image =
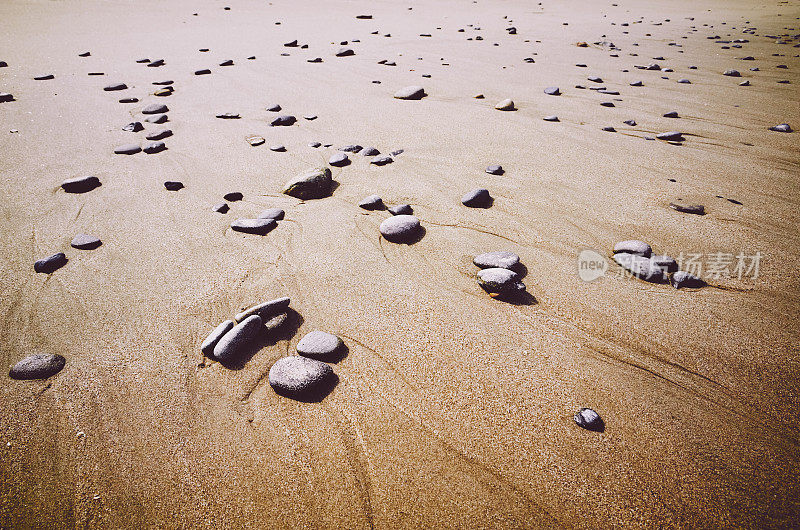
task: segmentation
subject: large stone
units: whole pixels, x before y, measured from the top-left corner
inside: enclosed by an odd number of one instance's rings
[[[487,208],[492,204],[492,199],[487,189],[477,188],[467,193],[462,197],[461,202],[466,206],[476,208]]]
[[[683,141],[684,139],[681,132],[673,131],[662,133],[656,135],[656,138],[661,139],[659,140],[678,142]]]
[[[144,114],[160,114],[167,113],[169,110],[167,106],[163,104],[153,103],[143,108],[141,112]]]
[[[64,191],[68,193],[84,193],[92,190],[101,185],[101,184],[98,178],[94,176],[84,176],[68,179],[62,182],[61,186]]]
[[[221,338],[231,330],[232,330],[235,325],[234,321],[230,320],[226,320],[217,326],[207,337],[201,345],[201,350],[203,354],[210,357],[213,353],[214,349]]]
[[[397,215],[384,220],[380,225],[379,230],[385,239],[392,242],[410,242],[416,237],[421,229],[421,225],[418,218],[412,215]]]
[[[769,127],[769,130],[777,132],[781,132],[788,133],[793,132],[793,131],[789,124],[785,123]]]
[[[699,277],[685,271],[678,271],[671,275],[670,282],[675,289],[686,288],[700,288],[706,285],[706,282]]]
[[[645,242],[638,240],[625,240],[627,241],[622,241],[616,244],[613,249],[614,253],[623,253],[634,254],[646,257],[650,257],[652,253],[652,249],[650,245]]]
[[[525,289],[524,284],[519,281],[519,276],[516,272],[503,268],[487,268],[479,271],[477,275],[479,285],[486,291],[491,294],[506,294],[520,291]]]
[[[521,261],[518,255],[509,251],[493,251],[478,255],[473,259],[473,263],[480,268],[501,268],[510,269],[515,266]]]
[[[259,315],[265,322],[280,314],[285,313],[290,303],[290,297],[282,297],[272,300],[254,305],[236,314],[234,318],[236,322],[240,322],[253,315]]]
[[[224,362],[236,359],[258,334],[262,330],[263,321],[261,317],[257,315],[252,315],[234,327],[220,338],[212,352],[214,358]]]
[[[325,167],[311,169],[289,181],[284,187],[283,193],[297,198],[303,200],[324,198],[331,194],[332,178],[330,169]]]
[[[49,274],[64,266],[68,261],[64,253],[60,252],[39,260],[34,263],[34,268],[35,272],[40,273]]]
[[[322,395],[329,388],[334,380],[334,373],[330,366],[320,361],[300,356],[292,356],[279,359],[270,369],[268,379],[276,393],[295,399],[313,399]]]
[[[426,95],[423,87],[414,85],[415,86],[408,86],[401,89],[396,92],[393,97],[398,99],[409,100],[418,100],[422,98]]]
[[[15,364],[10,370],[9,374],[12,379],[23,380],[46,379],[58,373],[64,368],[66,361],[64,357],[58,354],[42,354],[41,353],[27,356]]]
[[[259,219],[273,219],[277,221],[284,219],[285,213],[283,209],[277,208],[270,208],[262,211],[257,217]]]
[[[239,232],[251,234],[265,235],[267,233],[277,226],[277,222],[273,219],[250,219],[240,218],[231,223],[231,229]]]
[[[338,167],[343,167],[349,165],[351,162],[347,154],[343,152],[338,152],[333,154],[330,158],[328,162],[331,166]]]
[[[296,348],[298,353],[301,355],[323,361],[331,360],[343,346],[342,340],[335,335],[323,331],[315,330],[305,335],[298,343]]]
[[[657,261],[652,260],[648,257],[644,257],[640,255],[620,252],[614,255],[614,260],[621,266],[627,270],[634,276],[642,280],[653,283],[665,283],[668,278],[668,273],[667,269],[659,265]]]

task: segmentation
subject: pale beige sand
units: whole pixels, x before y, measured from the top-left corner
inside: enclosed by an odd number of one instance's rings
[[[800,130],[797,48],[741,33],[747,19],[764,34],[800,33],[798,2],[620,0],[596,2],[343,2],[224,2],[2,1],[0,91],[12,92],[18,101],[0,104],[0,257],[0,357],[5,367],[38,350],[64,354],[67,368],[47,382],[4,381],[0,388],[0,527],[162,528],[637,527],[789,526],[799,516],[798,347],[799,342],[798,135],[769,132],[766,127],[787,121]],[[700,291],[685,292],[614,276],[586,284],[576,276],[576,255],[587,246],[608,255],[616,240],[642,238],[664,253],[762,252],[758,279],[723,279]],[[247,305],[287,294],[302,319],[300,328],[260,351],[238,371],[202,359],[198,345],[217,324]],[[321,403],[300,403],[277,396],[265,381],[270,366],[312,328],[337,333],[349,346],[349,355],[334,367],[340,383]],[[406,149],[389,167],[370,167],[360,155],[333,176],[340,184],[332,198],[304,203],[279,194],[282,183],[307,167],[324,163],[334,150],[306,147],[312,141]],[[530,271],[524,280],[537,303],[520,307],[491,300],[476,285],[472,256],[495,248],[516,251]],[[171,107],[166,153],[126,157],[112,154],[114,146],[145,138],[119,130],[153,101]],[[377,227],[388,214],[363,212],[356,203],[375,192],[388,204],[409,202],[428,232],[412,247],[380,240]],[[286,220],[265,237],[232,233],[229,222],[275,206],[286,209]],[[598,105],[612,97],[572,87],[599,74],[624,100],[611,110]],[[602,435],[577,428],[571,416],[585,405],[599,411],[608,426]],[[287,114],[320,116],[292,127],[270,128],[266,105],[278,102]],[[467,210],[458,199],[473,187],[487,187],[496,199],[491,210]],[[64,178],[97,175],[104,185],[82,196],[57,189]],[[34,260],[65,251],[70,263],[49,277],[32,272]],[[673,129],[689,133],[683,146],[644,141],[642,136]],[[704,217],[679,214],[666,206],[677,197],[707,205]],[[68,242],[80,231],[99,236],[104,244],[94,252],[71,249]],[[430,96],[420,101],[395,101],[392,92],[411,83],[424,85]],[[229,190],[245,193],[224,217],[209,210]],[[707,35],[751,39],[742,50],[722,50]],[[663,54],[671,75],[633,69]],[[616,59],[598,46],[575,47],[604,36],[622,49]],[[152,81],[175,79],[175,95],[157,99]],[[355,57],[334,58],[339,41],[357,38]],[[492,106],[510,96],[520,110],[503,114]],[[181,180],[187,188],[175,193],[164,191],[164,180]],[[102,92],[103,85],[122,81],[132,88],[123,92]],[[504,176],[486,175],[482,169],[496,162],[507,168]],[[736,67],[753,86],[719,75]],[[264,135],[267,144],[253,149],[244,140],[250,134]],[[165,58],[167,66],[151,69],[134,60]],[[292,38],[311,45],[308,50],[282,48]],[[550,84],[562,87],[560,98],[541,93]],[[239,112],[239,121],[217,120],[222,112]],[[141,98],[137,105],[116,102],[127,95]],[[53,81],[32,81],[40,73],[55,73]],[[272,144],[286,144],[287,154],[268,151]],[[506,14],[520,34],[508,37]],[[398,61],[395,68],[375,64],[382,59]],[[210,77],[191,74],[208,66]],[[682,119],[661,118],[674,109]],[[561,124],[540,120],[558,114]]]

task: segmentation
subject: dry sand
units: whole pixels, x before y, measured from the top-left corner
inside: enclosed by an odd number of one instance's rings
[[[32,352],[61,353],[67,368],[47,381],[4,381],[0,391],[0,528],[144,528],[654,527],[791,526],[800,515],[799,328],[798,135],[766,130],[784,121],[800,129],[799,49],[764,36],[800,33],[798,2],[652,0],[509,2],[233,1],[226,3],[14,0],[0,3],[1,90],[17,100],[0,104],[0,228],[0,358],[7,367]],[[663,253],[762,253],[759,278],[721,278],[702,290],[684,291],[612,275],[587,283],[576,276],[576,256],[585,247],[609,255],[615,241],[642,238]],[[333,366],[340,383],[321,403],[302,403],[277,396],[266,381],[268,369],[313,328],[337,334],[349,346],[348,356]],[[251,304],[286,295],[298,314],[290,328],[234,371],[202,357],[199,344],[218,323]],[[283,182],[350,143],[406,151],[387,167],[373,167],[356,153],[350,166],[332,171],[339,186],[330,198],[302,202],[279,193]],[[472,256],[499,248],[517,252],[529,271],[524,280],[536,303],[516,306],[491,299],[477,286]],[[389,213],[361,211],[357,202],[375,192],[390,204],[411,203],[427,232],[415,245],[395,245],[379,238],[378,225]],[[120,129],[154,101],[169,105],[167,152],[115,156],[114,147],[145,138]],[[230,222],[269,207],[285,208],[286,220],[264,237],[230,231]],[[578,428],[571,417],[581,407],[593,407],[607,422],[603,434]],[[80,196],[58,189],[63,179],[96,174],[103,186]],[[468,209],[458,200],[476,186],[488,188],[496,200],[490,209]],[[32,262],[63,250],[70,262],[51,275],[34,274]],[[78,233],[97,235],[104,245],[93,251],[73,250],[68,243]],[[269,127],[273,102],[300,120],[294,127]],[[667,208],[677,198],[706,205],[706,216],[686,215]],[[419,102],[392,99],[397,88],[420,84],[429,95]],[[573,88],[595,74],[619,97]],[[671,129],[687,133],[682,146],[642,138]],[[245,194],[225,216],[210,211],[231,190]],[[152,95],[161,79],[174,79],[175,94],[161,99]],[[750,39],[741,49],[722,49],[713,37]],[[340,41],[352,41],[355,57],[334,57]],[[516,101],[516,113],[493,110],[507,96]],[[635,70],[654,61],[675,73]],[[134,62],[142,57],[167,61],[158,69]],[[502,177],[483,173],[488,164],[503,164]],[[178,193],[164,190],[167,179],[185,184]],[[124,92],[103,92],[114,81],[129,85]],[[250,134],[267,138],[263,147],[247,145]],[[214,118],[225,111],[242,114],[238,121]],[[720,75],[728,67],[742,71],[742,79]],[[560,86],[559,98],[543,94],[546,86]],[[616,43],[618,57],[595,41]],[[293,38],[310,48],[283,48]],[[613,109],[598,103],[620,97]],[[311,149],[314,140],[334,147]],[[675,109],[681,119],[660,117]]]

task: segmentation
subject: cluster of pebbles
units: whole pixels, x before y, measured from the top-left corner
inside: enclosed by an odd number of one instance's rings
[[[648,243],[638,240],[626,240],[616,244],[613,249],[613,258],[615,262],[628,271],[635,277],[650,283],[669,283],[675,288],[700,288],[707,284],[702,279],[686,271],[679,270],[679,263],[673,258],[666,255],[654,255],[651,247]]]

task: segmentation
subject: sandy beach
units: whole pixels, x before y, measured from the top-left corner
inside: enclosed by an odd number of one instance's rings
[[[59,354],[67,361],[57,374],[29,381],[5,376],[0,388],[0,528],[789,528],[800,522],[800,276],[800,133],[769,129],[784,123],[800,130],[800,2],[727,0],[505,1],[231,1],[10,0],[0,3],[0,92],[12,95],[0,104],[0,359],[8,369],[30,354]],[[316,329],[342,339],[328,385],[317,399],[293,399],[279,392],[269,370],[283,357],[297,357],[299,340]],[[212,330],[247,307],[289,296],[285,320],[227,363],[200,350]],[[705,282],[700,288],[674,288],[675,270],[654,283],[624,274],[613,248],[625,240],[641,240]],[[511,283],[524,282],[523,294],[507,300],[479,284],[476,255],[506,250],[520,257]],[[373,193],[388,207],[409,204],[421,227],[410,242],[394,242],[381,233],[392,213],[358,206]],[[325,198],[303,200],[283,192],[286,182],[312,168],[329,168],[333,182]],[[253,219],[270,207],[286,213],[261,235],[231,229],[238,219]],[[606,272],[588,282],[580,275],[580,255],[598,256]],[[101,185],[80,194],[66,191],[63,181],[93,175]],[[583,429],[574,418],[583,407],[597,412],[604,427]],[[474,189],[489,190],[488,207],[468,207],[461,198]],[[51,272],[36,272],[34,262],[61,252],[67,259]],[[392,97],[409,85],[425,88],[421,100]],[[89,250],[70,245],[78,233],[102,240]],[[669,204],[703,205],[703,216],[679,210]],[[376,148],[378,156],[339,149],[348,145]],[[146,136],[164,129],[172,132],[156,147]],[[155,152],[114,153],[128,144]],[[291,126],[272,125],[278,116],[294,116]],[[332,157],[344,151],[349,163],[331,166]],[[679,141],[656,138],[667,131],[682,133]],[[510,97],[513,111],[494,108]],[[164,113],[165,124],[144,120]],[[146,114],[154,103],[169,110]],[[143,131],[122,130],[137,121]]]

